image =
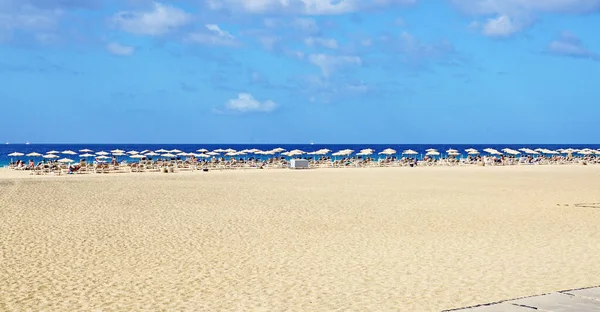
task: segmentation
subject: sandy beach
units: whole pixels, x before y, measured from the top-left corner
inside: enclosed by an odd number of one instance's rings
[[[600,209],[575,205],[600,203],[600,166],[515,166],[509,167],[367,168],[357,169],[205,171],[201,172],[52,176],[30,176],[25,172],[0,170],[0,311],[75,311],[88,310],[119,311],[435,311],[567,289],[600,285]]]

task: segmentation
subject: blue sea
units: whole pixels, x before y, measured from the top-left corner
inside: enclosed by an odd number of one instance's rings
[[[0,147],[0,166],[8,165],[11,159],[8,154],[18,152],[26,154],[34,152],[44,154],[49,151],[53,150],[60,151],[71,150],[77,152],[84,149],[90,149],[96,152],[101,151],[108,151],[118,149],[127,151],[132,150],[140,151],[145,150],[155,150],[164,149],[168,150],[177,149],[186,152],[194,152],[199,149],[204,148],[210,150],[231,148],[237,150],[249,149],[256,148],[262,150],[269,150],[280,147],[289,151],[296,149],[308,152],[326,148],[335,151],[346,149],[351,149],[358,153],[361,149],[371,148],[375,150],[373,157],[378,157],[377,153],[387,148],[395,149],[399,153],[410,148],[420,153],[417,157],[421,157],[425,154],[425,150],[431,148],[436,149],[442,153],[451,148],[456,149],[463,153],[465,149],[472,148],[476,149],[483,153],[482,150],[486,148],[491,148],[499,150],[506,148],[516,149],[527,148],[535,149],[538,148],[546,148],[552,150],[571,148],[580,149],[586,148],[599,149],[600,144],[575,144],[571,145],[561,144],[111,144],[7,144],[2,144]],[[64,155],[70,158],[77,159],[77,156]],[[29,159],[29,157],[24,156],[20,159]]]

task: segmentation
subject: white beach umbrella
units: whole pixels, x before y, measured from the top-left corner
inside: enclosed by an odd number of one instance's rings
[[[118,154],[125,153],[125,152],[124,150],[116,149],[114,150],[109,151],[114,154]]]
[[[445,152],[449,154],[454,153],[458,153],[459,151],[455,149],[449,149]]]
[[[468,154],[471,155],[476,155],[480,154],[479,151],[475,150],[472,150],[468,151]]]
[[[356,154],[358,156],[365,156],[372,155],[373,153],[373,152],[368,150],[364,150]]]
[[[99,151],[101,152],[97,152],[96,155],[105,156],[109,154],[110,153],[103,151]]]
[[[301,155],[306,153],[306,152],[296,149],[297,150],[293,150],[286,153],[288,157],[289,156],[296,156]]]
[[[59,158],[60,157],[54,154],[49,154],[41,156],[44,158],[51,159],[55,158]]]
[[[35,152],[33,152],[28,154],[25,156],[32,157],[39,157],[43,156],[42,154]]]
[[[220,153],[215,151],[211,151],[213,152],[209,152],[205,154],[212,156],[216,156],[220,155]]]
[[[209,158],[212,156],[205,154],[201,153],[203,154],[195,154],[196,157]]]
[[[456,151],[455,151],[448,152],[448,155],[451,156],[459,156],[460,154],[460,152]]]
[[[151,152],[146,153],[145,156],[159,156],[160,154],[150,151]]]
[[[131,153],[130,158],[141,159],[146,157],[145,155],[137,154],[132,154]]]
[[[71,155],[77,155],[77,153],[73,151],[69,150],[65,150],[67,151],[63,151],[62,154]]]
[[[131,150],[127,152],[127,154],[134,155],[139,154],[139,152],[134,150]]]
[[[128,154],[122,153],[114,153],[111,155],[116,156],[125,156]]]
[[[402,154],[405,155],[418,155],[418,152],[415,151],[411,149],[410,149],[403,151]]]
[[[508,148],[504,148],[506,149],[502,149],[502,153],[503,152],[507,154],[513,155],[517,155],[522,154],[519,151]]]
[[[99,159],[110,159],[110,157],[105,155],[101,155],[95,158]]]
[[[424,151],[429,152],[437,152],[437,149],[431,148],[427,149]]]
[[[24,154],[19,152],[14,152],[10,154],[7,155],[10,157],[19,157],[24,156]]]
[[[468,153],[471,152],[477,152],[479,151],[473,148],[469,148],[464,151]]]
[[[221,153],[225,152],[225,149],[224,149],[218,148],[220,149],[216,149],[212,152]]]
[[[176,149],[174,149],[167,152],[171,153],[176,154],[178,153],[180,153],[183,151]]]
[[[389,148],[387,148],[377,154],[389,155],[393,155],[397,153],[397,151],[393,149]]]
[[[235,153],[236,151],[235,149],[229,148],[227,149],[226,149],[222,152],[231,153]]]
[[[485,152],[492,155],[501,155],[503,154],[495,149],[489,148],[487,148],[483,150]]]
[[[208,150],[203,148],[199,149],[198,148],[197,152],[204,153],[208,152]]]
[[[94,154],[86,153],[84,154],[79,155],[80,158],[87,158],[96,156]]]
[[[277,148],[272,149],[272,151],[276,153],[280,153],[286,151],[286,149],[279,147]]]
[[[155,151],[157,153],[168,153],[171,151],[164,149],[160,149]]]
[[[184,157],[190,156],[190,153],[182,152],[175,154],[178,156],[186,156]]]
[[[434,150],[430,150],[432,151],[429,151],[425,154],[428,156],[439,156],[440,154],[440,153]]]
[[[58,154],[61,152],[54,150],[50,151],[45,154]]]
[[[83,150],[79,150],[79,152],[86,153],[90,153],[94,151],[90,149],[81,149]]]
[[[75,162],[71,159],[67,158],[63,158],[63,159],[58,160],[58,162],[63,163],[70,163]]]
[[[144,150],[139,153],[141,154],[146,154],[153,151],[149,150]]]
[[[160,155],[163,157],[172,158],[176,157],[176,155],[168,153]]]

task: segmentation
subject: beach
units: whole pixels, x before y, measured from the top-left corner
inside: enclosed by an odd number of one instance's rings
[[[301,170],[212,170],[207,172],[91,174],[54,176],[33,176],[24,171],[0,169],[0,311],[157,310],[200,311],[436,311],[562,290],[600,285],[600,226],[600,209],[588,204],[600,203],[600,166],[565,165],[555,166],[368,168]]]

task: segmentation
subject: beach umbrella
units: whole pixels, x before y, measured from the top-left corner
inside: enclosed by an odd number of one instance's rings
[[[221,153],[225,152],[225,150],[220,148],[218,149],[216,149],[212,152]]]
[[[424,150],[427,152],[437,152],[437,150],[433,148],[429,148],[429,149]]]
[[[94,154],[86,153],[84,154],[79,155],[80,158],[87,158],[96,156]]]
[[[153,152],[149,152],[144,155],[146,156],[159,156],[160,154]]]
[[[58,161],[58,162],[63,163],[72,163],[73,161],[72,159],[64,158],[59,160]]]
[[[411,149],[410,149],[403,151],[402,154],[405,155],[418,155],[418,152],[415,151]]]
[[[175,155],[179,156],[190,156],[190,154],[185,152],[181,152]]]
[[[128,151],[127,154],[134,155],[138,154],[140,153],[134,150],[130,150],[132,151]]]
[[[287,152],[288,156],[295,156],[305,154],[306,152],[296,149],[291,151]]]
[[[195,154],[196,157],[209,158],[212,156],[205,154]]]
[[[149,150],[144,150],[139,153],[141,154],[146,154],[153,151]]]
[[[126,153],[125,152],[124,150],[116,149],[114,150],[109,151],[114,154],[122,153]]]
[[[39,157],[43,156],[42,154],[35,152],[33,152],[28,154],[25,156],[32,157]]]
[[[54,150],[50,151],[45,154],[58,154],[61,152]]]
[[[384,150],[383,151],[378,153],[378,154],[382,155],[380,154],[387,155],[393,155],[397,153],[397,151],[393,149],[389,148],[388,148]]]
[[[459,153],[459,151],[455,149],[449,149],[445,152],[449,154],[454,153]]]
[[[286,149],[279,147],[277,148],[272,149],[273,152],[276,153],[280,153],[286,151]]]
[[[429,156],[439,156],[440,154],[440,153],[434,150],[431,150],[427,152],[426,155]]]
[[[97,152],[96,155],[105,156],[109,154],[110,153],[103,151],[99,151],[101,152]]]
[[[208,152],[208,150],[203,148],[199,149],[198,148],[197,152],[204,153]]]
[[[116,153],[113,153],[113,156],[126,156],[127,154],[120,152]]]
[[[60,157],[54,154],[49,154],[41,156],[44,158],[51,159],[55,158],[59,158]]]
[[[215,156],[220,155],[220,153],[215,151],[206,153],[208,155]]]
[[[62,154],[71,155],[76,155],[77,153],[73,151],[69,150],[66,150],[62,152]]]
[[[520,152],[509,148],[506,148],[501,151],[507,154],[514,155],[522,154]]]
[[[94,151],[90,149],[81,149],[83,150],[79,150],[79,152],[86,153],[90,153]]]
[[[160,149],[155,151],[157,153],[168,153],[169,151],[165,149]]]
[[[95,158],[100,159],[109,159],[111,158],[105,155],[101,155]]]
[[[461,154],[457,151],[452,151],[448,152],[449,157],[450,156],[455,156],[453,157],[458,156]]]
[[[492,155],[502,155],[502,153],[494,149],[490,148],[487,148],[483,150],[485,152]]]
[[[182,153],[182,151],[177,149],[173,149],[173,150],[168,151],[168,153],[176,154],[178,153]]]
[[[160,155],[163,157],[172,158],[176,157],[176,155],[168,153]]]
[[[19,157],[24,156],[24,154],[19,152],[14,152],[10,154],[7,155],[10,157]]]
[[[471,150],[467,152],[469,153],[467,154],[472,155],[477,155],[480,153],[476,150]]]
[[[129,158],[141,159],[146,157],[145,155],[137,154],[133,154],[129,156],[131,157]]]

